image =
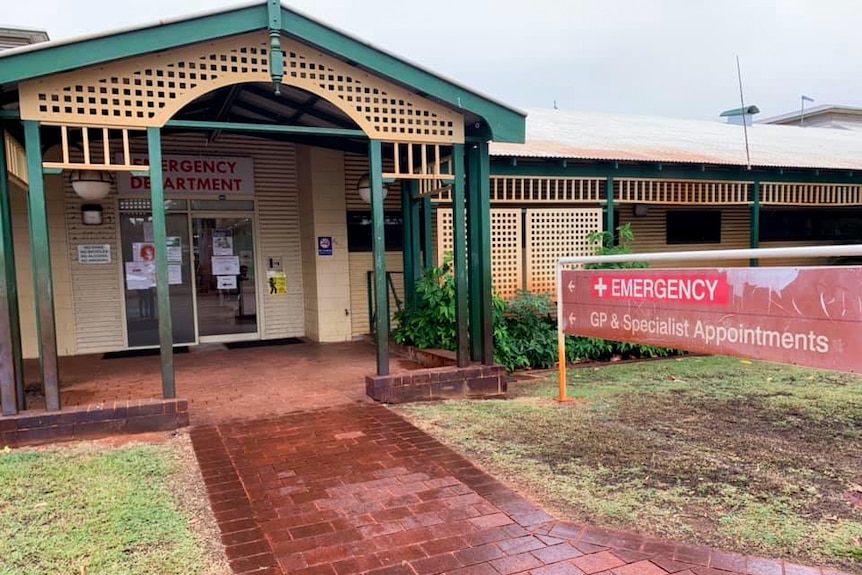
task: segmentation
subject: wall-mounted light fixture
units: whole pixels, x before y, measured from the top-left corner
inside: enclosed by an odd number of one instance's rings
[[[633,215],[636,217],[644,217],[648,215],[649,211],[649,206],[646,204],[633,204]]]
[[[359,180],[357,184],[356,190],[361,199],[366,203],[371,203],[370,175],[365,173]],[[388,190],[386,185],[383,185],[382,190],[382,199],[385,200],[388,194]]]
[[[76,170],[71,172],[70,177],[70,181],[73,189],[78,196],[87,201],[96,201],[104,199],[110,191],[113,179],[109,172],[93,170]]]
[[[101,205],[97,204],[83,204],[81,208],[82,216],[82,223],[85,225],[101,225],[103,222],[103,209]]]

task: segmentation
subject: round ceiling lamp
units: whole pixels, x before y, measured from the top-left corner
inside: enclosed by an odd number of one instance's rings
[[[357,184],[357,193],[364,202],[370,204],[371,202],[370,174],[364,174],[359,180]],[[387,186],[383,185],[382,188],[382,199],[385,200],[388,194]]]
[[[109,194],[113,180],[112,175],[108,172],[93,170],[76,170],[71,172],[70,177],[70,181],[73,189],[78,196],[87,201],[96,201],[104,199]]]

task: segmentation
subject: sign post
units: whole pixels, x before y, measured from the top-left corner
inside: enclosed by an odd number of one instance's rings
[[[726,355],[840,371],[862,372],[862,272],[862,266],[673,269],[622,269],[574,270],[565,268],[574,264],[640,261],[682,261],[819,256],[839,256],[862,255],[862,245],[626,255],[562,259],[558,265],[558,334],[560,366],[560,401],[566,401],[565,334],[577,335],[680,349],[700,353]]]

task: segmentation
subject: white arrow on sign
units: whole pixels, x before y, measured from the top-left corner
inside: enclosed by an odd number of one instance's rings
[[[570,294],[571,293],[575,290],[575,284],[573,280],[570,280],[567,287]]]
[[[575,317],[573,313],[570,313],[568,317],[569,322],[570,324],[574,324],[576,320],[576,315]]]

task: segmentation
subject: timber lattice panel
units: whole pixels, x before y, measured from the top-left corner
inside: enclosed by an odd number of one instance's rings
[[[615,180],[616,189],[615,194],[615,201],[623,203],[720,205],[749,204],[752,182],[690,181],[682,180],[636,179],[621,178]]]
[[[510,298],[523,288],[523,222],[521,209],[491,209],[492,279],[494,292],[501,297]],[[453,209],[441,208],[437,210],[437,265],[442,265],[447,254],[453,251]]]
[[[589,203],[593,204],[605,201],[605,178],[540,177],[524,177],[490,176],[490,194],[491,202],[498,203],[536,202],[551,203]],[[451,190],[444,190],[433,200],[439,202],[452,202]]]
[[[19,85],[22,118],[52,123],[121,127],[161,127],[186,105],[201,96],[218,88],[232,84],[271,82],[269,71],[269,38],[264,32],[231,37],[136,57],[24,82]],[[464,141],[464,120],[461,114],[426,99],[382,78],[378,77],[293,39],[282,36],[282,47],[284,54],[284,84],[299,87],[327,99],[349,116],[372,138],[389,140],[440,143],[460,143]]]
[[[602,231],[603,227],[602,208],[550,208],[548,209],[526,209],[526,267],[527,289],[533,293],[544,293],[552,295],[556,293],[556,266],[560,258],[595,255],[595,248],[588,240],[588,233]]]
[[[768,205],[802,205],[847,206],[862,205],[862,185],[826,184],[769,183],[764,181],[761,185],[761,203]]]

